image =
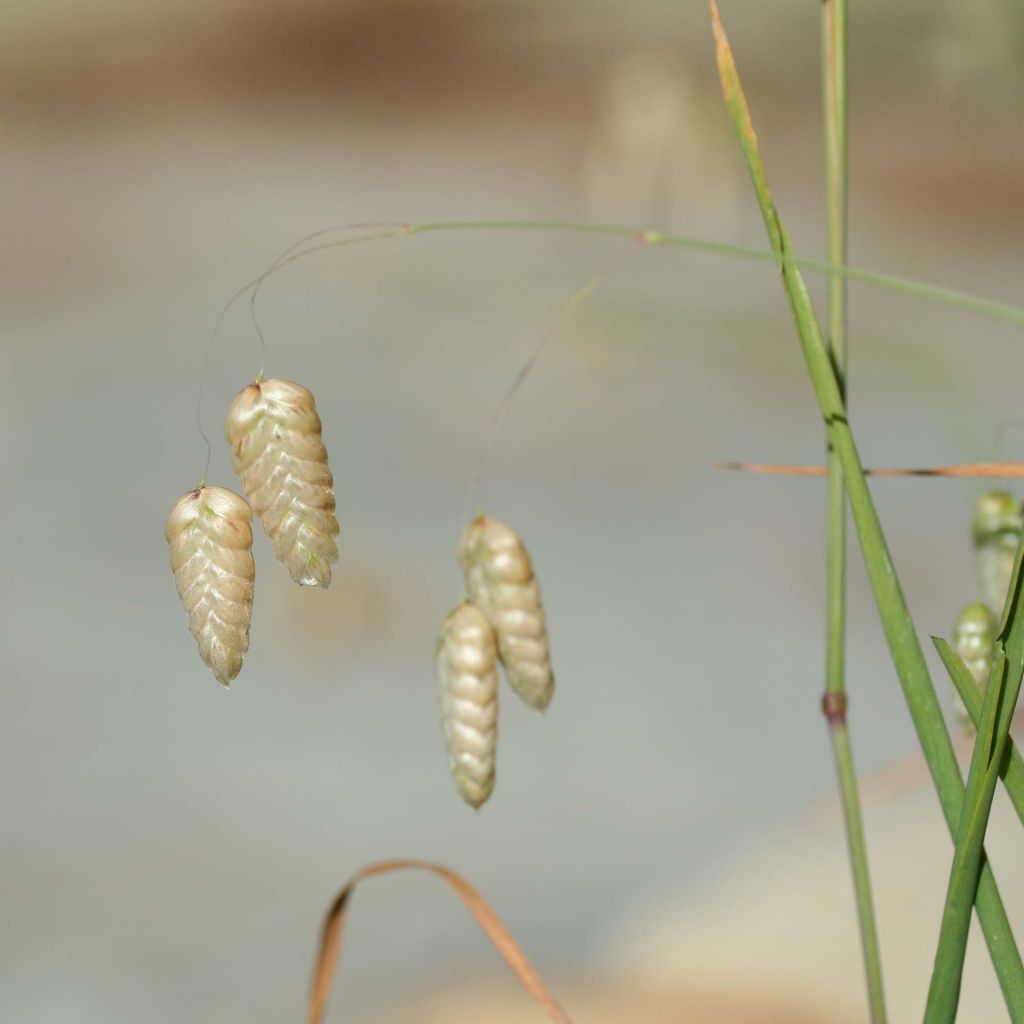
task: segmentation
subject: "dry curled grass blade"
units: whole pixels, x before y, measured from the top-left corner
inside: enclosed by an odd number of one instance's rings
[[[341,946],[342,931],[346,909],[353,890],[361,880],[402,870],[419,870],[433,874],[445,882],[464,904],[528,993],[544,1008],[551,1019],[562,1024],[572,1024],[569,1017],[549,991],[540,975],[505,928],[499,917],[478,892],[456,872],[440,865],[414,860],[394,860],[371,864],[353,875],[332,903],[323,923],[310,993],[307,1017],[308,1024],[321,1024],[330,994]]]
[[[864,475],[879,477],[927,477],[1011,479],[1024,478],[1024,462],[981,462],[934,467],[908,468],[863,468]],[[826,466],[725,462],[717,464],[715,468],[760,474],[805,477],[826,477],[829,471]]]

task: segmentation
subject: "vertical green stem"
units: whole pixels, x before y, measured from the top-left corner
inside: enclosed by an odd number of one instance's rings
[[[752,182],[781,275],[819,408],[827,427],[831,443],[840,460],[850,504],[870,582],[899,679],[952,836],[956,837],[964,798],[964,784],[912,619],[868,488],[865,472],[847,418],[841,388],[802,275],[794,263],[792,246],[772,199],[749,109],[716,1],[709,0],[717,61],[723,94]],[[983,857],[975,905],[1012,1020],[1024,1022],[1024,967],[990,865]]]
[[[840,792],[853,880],[872,1023],[885,1024],[886,1014],[879,945],[870,880],[866,843],[851,742],[845,711],[846,550],[847,546],[846,492],[838,457],[830,445],[828,450],[826,684],[823,704],[828,722]],[[847,265],[847,179],[848,157],[847,130],[847,0],[824,0],[822,10],[822,75],[829,263],[833,266]],[[847,351],[847,281],[843,275],[831,274],[828,279],[828,349],[844,399],[846,395]]]

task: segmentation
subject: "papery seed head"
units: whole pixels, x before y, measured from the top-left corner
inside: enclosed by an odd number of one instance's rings
[[[248,648],[255,574],[252,546],[252,511],[246,499],[224,488],[202,486],[184,494],[171,510],[165,529],[177,589],[186,611],[190,630],[197,642],[201,656],[219,681],[226,686],[237,676]]]
[[[982,602],[975,602],[960,611],[952,632],[952,647],[965,663],[979,689],[984,690],[992,664],[997,627],[996,619],[989,607]],[[954,693],[954,707],[963,729],[973,731],[973,723],[959,695]]]
[[[993,535],[1003,535],[1007,533],[1019,533],[1024,523],[1019,505],[1008,492],[1000,490],[987,492],[978,499],[972,522],[972,531],[976,543],[984,542]]]
[[[522,701],[542,712],[549,704],[554,692],[554,679],[551,667],[544,612],[529,553],[517,533],[503,522],[484,516],[478,516],[466,528],[460,540],[459,555],[471,601],[484,612],[496,632],[500,657],[510,684]]]
[[[997,624],[992,610],[985,603],[979,601],[968,605],[962,609],[957,618],[954,628],[954,635],[965,639],[984,638],[990,643],[994,643],[995,637],[994,632]]]
[[[333,563],[339,558],[335,539],[339,531],[335,510],[333,481],[321,435],[321,423],[312,393],[297,383],[271,378],[247,386],[234,398],[225,420],[225,431],[231,450],[234,467],[274,549],[276,556],[298,584],[328,586],[331,580]]]
[[[494,632],[485,615],[473,605],[463,601],[444,621],[438,640],[435,659],[440,717],[452,776],[462,799],[477,809],[489,798],[494,786],[497,719],[497,652]]]
[[[1008,492],[994,491],[982,495],[976,506],[972,527],[978,575],[983,599],[993,610],[1000,611],[1005,601],[1012,575],[1017,545],[1024,520],[1020,507]]]

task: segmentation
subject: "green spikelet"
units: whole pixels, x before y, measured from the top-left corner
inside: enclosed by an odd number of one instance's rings
[[[954,649],[964,661],[980,689],[984,689],[991,666],[997,626],[996,618],[988,606],[981,602],[976,602],[964,608],[958,616],[952,635]],[[966,731],[973,731],[973,724],[959,696],[954,693],[954,706],[961,724]]]
[[[1013,569],[1017,545],[1023,523],[1021,509],[1008,492],[992,491],[981,496],[977,503],[972,525],[975,552],[983,601],[997,613],[1003,608]]]

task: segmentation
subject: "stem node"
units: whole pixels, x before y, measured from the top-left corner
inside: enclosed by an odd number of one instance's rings
[[[823,695],[821,703],[821,710],[830,727],[834,728],[845,725],[848,699],[844,691],[829,691]]]

